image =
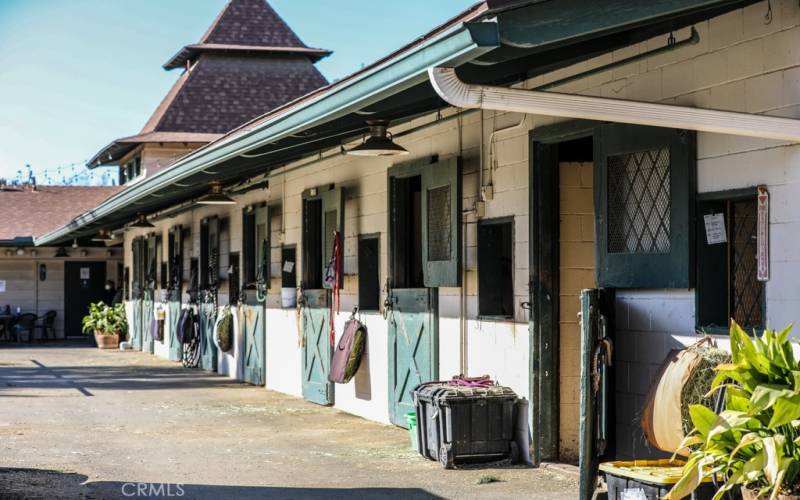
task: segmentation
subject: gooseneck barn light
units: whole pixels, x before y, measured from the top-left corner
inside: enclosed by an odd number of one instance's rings
[[[129,226],[135,228],[151,228],[156,227],[148,221],[144,214],[138,213],[136,220]]]
[[[236,204],[236,201],[223,193],[222,184],[218,181],[212,181],[210,184],[210,192],[199,199],[197,204],[212,205],[229,205]]]
[[[369,135],[363,143],[347,151],[348,155],[373,157],[380,156],[385,156],[406,155],[410,153],[401,146],[392,141],[391,133],[387,131],[389,122],[386,120],[368,120],[367,123],[369,127]]]

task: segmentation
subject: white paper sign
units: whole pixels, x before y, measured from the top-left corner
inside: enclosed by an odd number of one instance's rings
[[[86,280],[90,279],[90,268],[88,267],[84,267],[80,268],[80,279],[82,280]]]
[[[283,267],[283,272],[290,273],[293,271],[294,266],[294,262],[290,261],[285,261]]]
[[[6,281],[4,280],[0,280],[0,293],[2,293],[6,292]]]
[[[711,245],[714,244],[726,243],[727,241],[725,226],[724,216],[721,212],[716,214],[708,214],[704,216],[705,227],[707,239],[707,244]]]

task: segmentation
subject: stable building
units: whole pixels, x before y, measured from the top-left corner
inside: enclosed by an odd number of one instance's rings
[[[141,212],[152,229],[125,229],[125,267],[166,269],[166,278],[149,285],[170,312],[189,304],[203,314],[199,367],[382,422],[405,425],[403,415],[412,408],[411,388],[424,381],[485,373],[529,400],[533,460],[581,461],[583,497],[591,488],[592,463],[599,459],[659,457],[645,445],[637,420],[650,382],[670,348],[694,343],[699,331],[717,336],[722,346],[730,317],[749,328],[789,324],[799,308],[797,240],[800,156],[800,9],[796,2],[701,0],[650,4],[613,0],[599,14],[593,2],[488,1],[478,4],[374,64],[266,114],[175,162],[166,174],[131,187],[40,239],[46,245],[129,224]],[[369,331],[366,357],[353,383],[335,386],[329,383],[331,321],[338,336],[355,306]],[[215,310],[228,302],[236,310],[236,345],[229,353],[216,350],[211,334]],[[333,294],[322,274],[341,239],[341,305],[331,313]],[[600,366],[591,358],[611,343],[610,364]],[[181,350],[173,333],[163,354],[178,359]],[[149,350],[147,327],[134,325],[132,333]],[[160,304],[131,299],[132,314]],[[297,307],[286,291],[298,287]]]
[[[76,216],[92,208],[113,194],[119,191],[118,187],[96,186],[38,186],[34,184],[5,184],[0,184],[0,212],[5,216],[0,231],[0,314],[4,314],[7,306],[11,313],[31,313],[41,318],[50,311],[55,311],[54,330],[46,332],[50,339],[81,336],[81,319],[88,309],[89,303],[107,299],[109,294],[105,289],[106,280],[118,286],[123,286],[123,267],[122,236],[115,240],[106,234],[77,238],[62,245],[34,246],[36,238],[68,223]],[[7,332],[0,332],[0,338],[9,339]],[[36,339],[43,337],[43,331],[36,331]]]

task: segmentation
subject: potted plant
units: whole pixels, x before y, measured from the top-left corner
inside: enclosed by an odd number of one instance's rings
[[[89,314],[84,317],[82,321],[82,329],[85,334],[94,334],[98,348],[103,349],[114,349],[118,347],[121,334],[127,329],[127,323],[123,304],[118,304],[114,306],[108,306],[101,302],[90,304],[89,310]]]
[[[718,365],[710,394],[725,387],[725,410],[718,415],[711,409],[701,405],[691,405],[690,414],[694,429],[682,443],[692,449],[682,472],[682,476],[666,498],[677,499],[687,496],[707,477],[714,477],[719,481],[720,487],[714,498],[723,498],[726,492],[733,489],[741,489],[743,498],[800,499],[800,366],[795,358],[792,343],[788,338],[792,325],[779,332],[766,329],[761,336],[754,335],[751,339],[739,325],[732,323],[730,333],[732,363]]]

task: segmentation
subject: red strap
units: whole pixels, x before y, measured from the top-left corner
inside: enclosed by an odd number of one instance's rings
[[[334,277],[332,289],[332,298],[330,306],[329,323],[329,337],[330,345],[334,347],[335,341],[335,315],[339,313],[340,309],[341,267],[340,233],[336,230],[334,233],[333,251],[334,269]]]

